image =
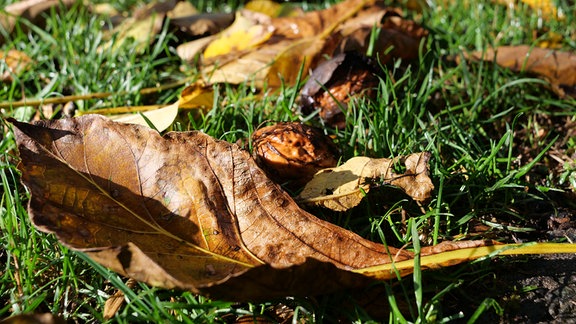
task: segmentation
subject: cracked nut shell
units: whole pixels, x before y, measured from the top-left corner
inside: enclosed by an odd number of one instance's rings
[[[337,166],[339,151],[332,139],[323,133],[320,129],[294,122],[286,122],[258,129],[252,136],[253,156],[257,163],[268,175],[271,179],[280,184],[286,184],[291,188],[296,188],[308,182],[319,169]]]

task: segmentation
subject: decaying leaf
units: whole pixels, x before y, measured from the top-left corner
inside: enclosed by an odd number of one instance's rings
[[[271,269],[282,269],[303,264],[310,257],[343,269],[351,269],[411,258],[409,252],[390,248],[391,257],[384,246],[365,240],[355,234],[320,220],[300,209],[288,194],[265,176],[248,154],[235,145],[213,139],[198,132],[170,133],[163,138],[156,132],[141,126],[116,123],[97,115],[87,115],[78,118],[41,122],[37,126],[14,122],[22,160],[23,180],[31,189],[30,213],[34,224],[43,231],[56,233],[59,239],[70,247],[84,252],[99,262],[123,274],[145,282],[169,288],[178,287],[194,291],[225,282],[231,277],[241,275],[249,269],[266,263]],[[248,288],[238,294],[251,294]],[[261,282],[247,283],[257,287]]]
[[[303,113],[309,114],[316,110],[319,110],[319,116],[327,125],[341,129],[345,128],[346,122],[346,112],[351,99],[359,97],[370,98],[374,98],[379,81],[377,70],[369,59],[357,52],[346,52],[335,56],[335,57],[320,64],[317,68],[313,70],[307,82],[301,90],[300,103],[300,108]]]
[[[122,290],[118,290],[118,291],[107,299],[105,303],[103,311],[103,315],[104,319],[110,319],[114,317],[118,311],[123,305],[125,302],[125,295]],[[126,286],[131,289],[135,288],[137,281],[131,278],[126,282]]]
[[[17,50],[9,50],[8,52],[0,51],[0,64],[4,65],[5,63],[5,68],[1,69],[5,71],[0,76],[0,81],[5,82],[13,82],[13,75],[18,75],[32,67],[33,60],[25,53]]]
[[[155,1],[136,11],[133,16],[128,18],[110,32],[106,34],[106,38],[112,38],[112,35],[118,34],[115,38],[111,40],[99,47],[100,51],[112,48],[113,51],[121,48],[126,41],[134,41],[133,49],[138,52],[142,52],[154,41],[155,37],[160,31],[167,13],[173,9],[176,5],[176,0],[168,0],[166,1]]]
[[[21,159],[22,182],[30,189],[29,213],[33,224],[40,230],[55,234],[65,245],[85,253],[96,261],[122,274],[160,287],[187,289],[230,300],[251,300],[292,295],[313,295],[345,288],[365,286],[375,279],[394,279],[398,274],[390,263],[414,258],[411,252],[381,245],[364,239],[353,233],[321,220],[300,209],[286,192],[266,177],[247,153],[235,145],[216,140],[199,132],[169,133],[162,137],[156,132],[143,126],[117,123],[98,115],[87,116],[28,124],[12,120]],[[420,255],[433,257],[425,263],[430,267],[449,265],[479,257],[475,250],[493,243],[483,241],[464,241],[460,242],[445,242],[435,246],[422,248]],[[442,255],[465,248],[455,261]],[[565,251],[576,252],[576,245],[556,244]],[[511,247],[502,244],[488,251],[493,252]],[[403,263],[401,274],[408,274],[412,269]]]
[[[302,203],[319,205],[337,211],[344,211],[358,205],[367,192],[375,185],[388,184],[399,187],[415,200],[424,201],[430,198],[434,187],[429,175],[428,164],[430,153],[424,152],[409,155],[405,157],[399,157],[392,159],[374,159],[366,157],[354,157],[339,167],[324,169],[318,172],[310,182],[305,187],[297,199]],[[403,174],[394,173],[394,167],[399,163],[403,163],[406,169]]]
[[[46,15],[42,15],[53,9],[57,11],[71,7],[76,1],[74,0],[25,0],[5,6],[0,14],[0,27],[6,32],[4,33],[0,33],[0,44],[5,41],[4,36],[5,34],[10,34],[18,22],[19,19],[24,19],[29,21],[40,28],[44,27]],[[27,31],[28,27],[23,24],[19,27],[24,31]]]
[[[534,74],[550,82],[552,88],[560,97],[569,96],[576,97],[576,54],[572,52],[568,52],[521,45],[519,46],[503,46],[496,49],[489,49],[484,52],[473,52],[464,56],[470,59],[489,61],[517,72],[525,72]]]

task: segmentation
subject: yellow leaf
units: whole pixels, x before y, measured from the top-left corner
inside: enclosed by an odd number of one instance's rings
[[[272,35],[274,30],[272,26],[268,24],[258,24],[254,18],[255,13],[251,13],[248,11],[240,11],[236,13],[236,18],[233,24],[219,35],[220,36],[209,44],[204,52],[204,57],[205,59],[227,54],[231,52],[249,50],[254,48],[268,40]]]
[[[153,124],[155,129],[159,131],[163,131],[167,129],[171,126],[178,114],[179,102],[170,105],[159,109],[144,112],[142,115],[138,114],[131,114],[127,115],[115,116],[111,117],[111,119],[117,122],[121,122],[125,123],[141,125],[145,126],[149,126],[147,121],[141,116],[143,115]]]
[[[546,19],[563,19],[563,15],[559,14],[557,8],[554,4],[552,0],[518,0],[520,1],[512,0],[494,0],[494,2],[508,6],[510,8],[514,8],[517,2],[523,3],[529,6],[531,10],[535,11],[539,14]]]
[[[206,86],[201,82],[197,82],[187,87],[182,91],[181,96],[179,102],[179,108],[184,109],[192,109],[199,108],[210,109],[213,105],[214,92],[212,86]]]
[[[512,244],[485,246],[461,249],[429,255],[422,256],[420,261],[422,269],[436,269],[463,263],[483,257],[498,255],[514,255],[537,254],[576,253],[576,244],[556,243],[529,243],[524,245]],[[414,260],[402,261],[355,270],[355,272],[380,280],[389,280],[397,277],[396,270],[402,276],[408,275],[414,271]]]
[[[425,153],[415,153],[405,157],[398,157],[394,159],[374,159],[366,157],[354,157],[339,167],[324,169],[315,174],[313,179],[303,189],[298,198],[303,203],[319,205],[337,211],[344,211],[358,205],[364,196],[379,180],[399,187],[414,199],[420,201],[428,199],[434,187],[428,175],[428,161],[431,154]],[[406,170],[404,174],[395,174],[392,167],[402,161],[405,165]]]
[[[539,13],[545,18],[549,19],[550,18],[559,18],[558,16],[558,12],[556,7],[551,0],[521,0],[522,2],[526,4],[533,10]]]
[[[270,17],[277,17],[281,9],[282,5],[272,1],[268,0],[252,0],[245,5],[245,9],[264,14]]]
[[[555,49],[559,49],[562,47],[563,37],[561,34],[550,31],[550,32],[547,33],[545,38],[544,38],[538,42],[538,47],[543,48]]]

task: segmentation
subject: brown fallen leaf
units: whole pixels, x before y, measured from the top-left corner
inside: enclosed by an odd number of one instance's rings
[[[5,64],[7,68],[4,72],[0,77],[0,81],[5,82],[13,82],[13,75],[18,75],[27,70],[31,68],[33,63],[32,59],[25,53],[17,50],[10,50],[6,52],[0,50],[0,63]]]
[[[33,222],[41,230],[53,233],[66,245],[86,253],[94,259],[120,273],[151,284],[171,288],[177,287],[196,291],[225,281],[259,265],[266,264],[272,269],[281,269],[304,264],[309,257],[345,269],[352,269],[411,258],[410,252],[386,247],[366,240],[353,233],[318,219],[299,208],[288,194],[265,176],[248,154],[233,144],[215,140],[199,132],[170,133],[163,137],[146,127],[116,123],[97,115],[87,115],[78,118],[43,122],[33,125],[13,121],[22,160],[23,180],[31,190],[30,213]],[[259,294],[275,294],[270,291],[263,291]]]
[[[319,109],[319,116],[326,125],[340,129],[344,129],[346,125],[346,117],[349,103],[352,99],[361,97],[374,99],[379,82],[378,74],[379,68],[375,68],[370,59],[355,51],[338,54],[331,59],[321,63],[312,72],[308,80],[301,91],[300,100],[300,110],[305,114],[309,114]]]
[[[9,317],[0,321],[1,323],[6,324],[64,324],[68,322],[62,317],[49,313],[38,313],[36,314],[21,314]]]
[[[268,179],[246,152],[242,151],[236,145],[216,140],[199,132],[169,133],[162,137],[156,132],[143,126],[115,123],[97,114],[28,124],[11,119],[21,159],[22,180],[30,191],[29,212],[33,224],[40,230],[55,234],[62,243],[89,256],[96,261],[124,275],[159,287],[187,289],[230,300],[256,300],[291,295],[313,295],[346,288],[364,286],[375,280],[385,280],[413,272],[413,253],[368,241],[353,233],[321,220],[300,209],[280,187]],[[491,247],[492,242],[477,241],[444,242],[433,247],[424,247],[420,252],[422,266],[431,268],[463,262],[502,250],[521,247],[507,245]],[[576,244],[549,244],[546,249],[524,249],[524,253],[576,252]]]
[[[343,53],[351,51],[355,51],[366,54],[372,42],[373,50],[372,56],[378,59],[381,64],[386,64],[395,59],[402,59],[408,61],[418,59],[420,42],[428,35],[428,31],[412,20],[403,19],[401,11],[395,8],[387,8],[387,10],[378,10],[372,9],[359,16],[349,20],[344,24],[340,28],[343,39],[339,45],[335,53]],[[374,26],[378,27],[376,38],[372,41]],[[376,20],[379,24],[373,24]]]
[[[373,186],[383,183],[398,186],[416,201],[424,201],[430,198],[434,185],[429,177],[428,162],[431,153],[425,152],[412,154],[404,157],[397,157],[393,159],[374,159],[366,157],[354,157],[339,167],[323,169],[317,173],[314,177],[304,188],[297,199],[300,203],[318,205],[337,211],[344,211],[356,206]],[[403,163],[406,169],[403,174],[394,173],[394,166],[399,163]]]
[[[133,15],[122,22],[112,30],[104,34],[105,39],[111,39],[99,47],[99,51],[111,49],[114,51],[120,49],[126,42],[131,41],[135,42],[132,49],[138,52],[142,52],[155,40],[155,36],[161,31],[164,20],[167,15],[176,5],[176,0],[168,0],[166,1],[154,1],[136,10]],[[113,40],[112,35],[117,35]]]
[[[576,53],[521,45],[519,46],[502,46],[495,49],[488,49],[484,52],[473,52],[468,54],[464,54],[465,58],[473,60],[480,60],[492,62],[516,72],[524,72],[534,74],[550,82],[553,91],[561,97],[569,96],[576,97]]]
[[[125,295],[122,290],[118,290],[115,294],[111,296],[106,300],[103,311],[103,315],[104,319],[110,319],[114,317],[125,302]],[[131,278],[125,284],[127,288],[133,289],[136,285],[137,281]]]
[[[42,29],[43,29],[47,16],[43,15],[53,9],[57,12],[61,10],[65,10],[71,7],[76,1],[74,0],[23,0],[25,1],[16,2],[5,6],[0,14],[0,27],[8,34],[10,34],[20,19],[24,19],[37,26]],[[4,43],[5,39],[4,38],[5,33],[0,33],[0,44]],[[27,32],[28,28],[25,24],[21,24],[20,27],[22,31]]]

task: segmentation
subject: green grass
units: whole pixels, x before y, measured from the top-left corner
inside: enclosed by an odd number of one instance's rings
[[[565,209],[576,215],[576,204],[565,197],[576,190],[576,165],[554,161],[552,154],[575,155],[576,139],[567,137],[566,122],[576,122],[576,100],[560,99],[532,76],[517,74],[489,63],[452,62],[447,57],[460,55],[462,50],[485,50],[488,46],[534,44],[553,32],[562,36],[561,48],[572,51],[576,48],[575,6],[565,1],[557,1],[567,15],[563,22],[544,22],[523,4],[514,11],[487,1],[472,1],[468,7],[461,1],[450,1],[446,7],[434,7],[422,14],[406,13],[432,30],[419,64],[386,66],[387,74],[380,82],[378,101],[355,101],[348,115],[346,129],[339,131],[326,129],[327,133],[334,135],[345,159],[358,155],[388,157],[425,150],[432,152],[431,171],[436,188],[432,201],[421,207],[391,187],[372,192],[359,207],[344,213],[332,213],[316,210],[317,214],[373,240],[412,248],[458,237],[483,238],[470,232],[470,222],[482,222],[494,228],[489,233],[502,241],[541,239],[522,229],[531,229],[543,218]],[[37,232],[30,223],[26,210],[28,193],[20,183],[13,135],[4,122],[2,130],[0,168],[2,195],[0,202],[0,318],[22,313],[50,312],[78,322],[103,321],[102,312],[106,299],[118,291],[125,292],[127,302],[110,322],[227,322],[241,316],[273,316],[283,309],[292,310],[296,322],[370,322],[375,309],[392,322],[439,322],[457,319],[473,320],[487,314],[504,315],[507,306],[500,296],[479,296],[465,288],[492,275],[493,265],[487,260],[431,273],[417,271],[414,277],[378,284],[379,292],[373,299],[387,306],[367,309],[355,291],[303,298],[288,297],[257,304],[211,300],[188,292],[162,290],[142,284],[127,285],[126,280],[59,244],[53,236]],[[20,49],[36,61],[36,67],[16,77],[14,82],[0,84],[0,102],[102,92],[126,93],[104,99],[76,101],[80,113],[107,107],[175,102],[182,87],[151,95],[140,95],[137,90],[182,80],[190,75],[181,71],[174,47],[179,41],[165,27],[154,42],[142,55],[131,51],[129,43],[120,51],[97,51],[102,42],[102,27],[109,23],[78,6],[64,14],[49,13],[46,29],[33,28],[29,34],[17,30],[0,49]],[[295,112],[293,103],[299,87],[286,87],[279,93],[256,99],[249,85],[216,87],[217,100],[211,111],[183,113],[174,126],[175,130],[199,129],[215,137],[233,142],[247,138],[265,120],[287,121],[303,119]],[[205,11],[234,10],[241,1],[219,2],[197,1],[199,8]],[[35,107],[2,109],[2,116],[30,120],[36,111]],[[460,304],[448,306],[450,295],[466,296]],[[322,126],[315,118],[305,118],[307,123]],[[136,1],[124,1],[117,4],[125,8]],[[307,9],[325,5],[325,4],[306,4]],[[0,75],[6,67],[0,65]]]

